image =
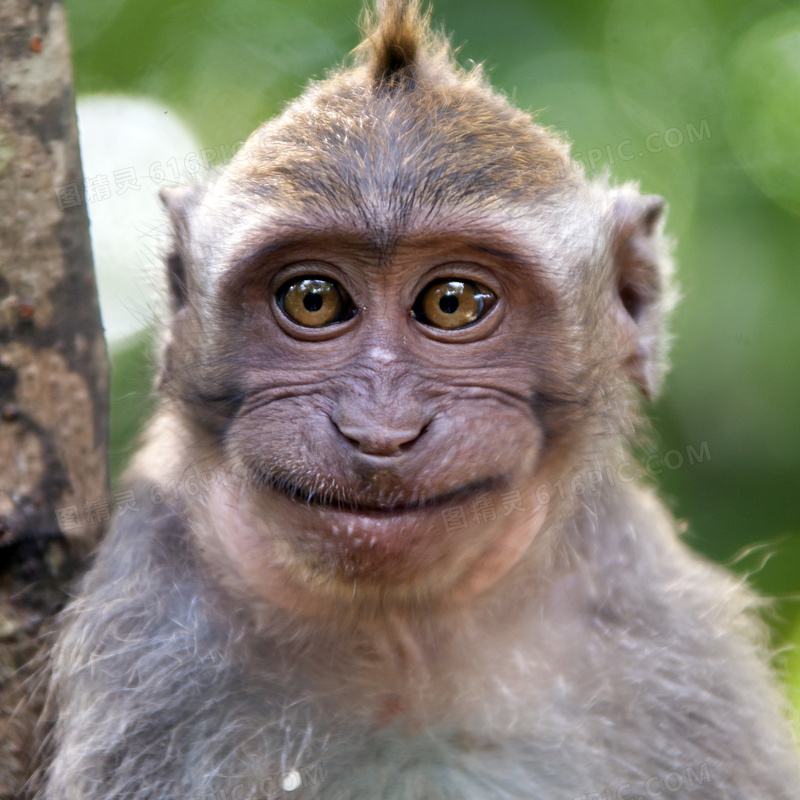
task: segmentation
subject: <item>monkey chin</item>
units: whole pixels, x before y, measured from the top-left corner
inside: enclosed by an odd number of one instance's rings
[[[478,522],[472,504],[483,498],[486,508],[497,503],[504,482],[494,479],[415,505],[378,508],[355,504],[342,506],[304,502],[274,488],[247,486],[214,492],[207,507],[206,528],[196,531],[203,539],[204,548],[212,557],[221,556],[229,582],[289,611],[315,617],[341,612],[341,605],[361,608],[378,605],[423,605],[427,607],[462,605],[494,585],[521,559],[546,523],[549,508],[537,503],[533,492],[520,492],[522,510],[506,517],[499,511]]]

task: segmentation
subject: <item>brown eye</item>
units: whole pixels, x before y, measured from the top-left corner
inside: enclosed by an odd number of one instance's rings
[[[490,290],[479,284],[466,280],[439,280],[428,285],[419,296],[413,308],[413,314],[415,318],[426,324],[445,329],[455,329],[465,327],[479,320],[492,306],[496,298]]]
[[[284,313],[297,324],[307,327],[319,327],[343,321],[352,317],[356,312],[351,300],[339,285],[329,279],[314,277],[293,279],[283,284],[278,293],[278,304]]]

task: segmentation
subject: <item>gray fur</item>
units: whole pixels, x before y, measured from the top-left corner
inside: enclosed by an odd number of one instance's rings
[[[516,581],[514,604],[501,611],[486,603],[464,641],[447,641],[438,657],[454,669],[438,669],[418,684],[418,713],[444,693],[450,712],[442,719],[429,718],[415,731],[392,725],[377,729],[358,707],[382,681],[385,664],[368,658],[364,631],[353,630],[333,643],[325,631],[260,631],[197,560],[180,517],[166,506],[117,527],[70,613],[56,666],[62,701],[61,743],[46,798],[163,798],[260,796],[258,785],[288,769],[324,764],[324,781],[304,787],[304,795],[333,799],[431,797],[566,800],[629,784],[641,794],[647,778],[679,772],[685,788],[666,797],[741,800],[792,798],[798,785],[796,756],[760,644],[761,632],[746,592],[715,567],[702,563],[676,540],[673,530],[654,501],[623,495],[577,513],[563,534],[563,554],[579,565],[540,601]],[[490,653],[499,653],[506,667],[493,674],[482,670]],[[421,638],[448,621],[415,621]],[[688,767],[701,777],[691,791],[685,777]]]

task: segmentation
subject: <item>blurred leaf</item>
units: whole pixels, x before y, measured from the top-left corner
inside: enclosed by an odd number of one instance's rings
[[[728,124],[728,132],[739,161],[760,188],[777,203],[800,215],[800,159],[798,153],[800,126],[800,12],[788,11],[759,22],[737,47],[732,64]]]

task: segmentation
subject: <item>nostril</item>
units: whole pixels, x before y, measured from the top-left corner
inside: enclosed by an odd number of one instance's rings
[[[407,441],[403,441],[399,446],[399,451],[406,451],[412,448],[416,443],[427,431],[429,427],[429,423],[426,423],[422,428],[417,431],[413,438],[409,438]]]
[[[353,446],[358,449],[360,448],[360,444],[359,440],[350,436],[346,434],[340,430],[340,434],[341,432],[344,439],[345,438],[349,444]]]

